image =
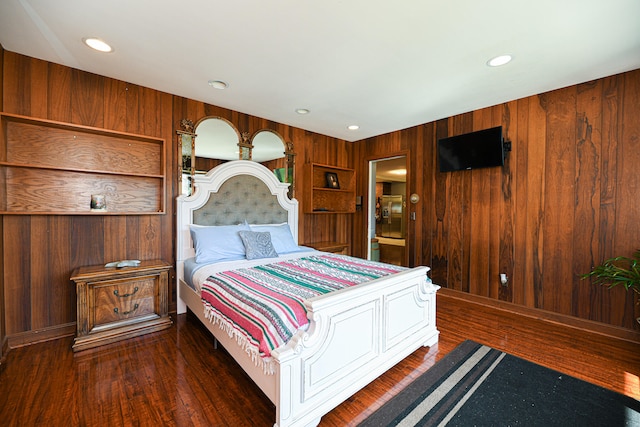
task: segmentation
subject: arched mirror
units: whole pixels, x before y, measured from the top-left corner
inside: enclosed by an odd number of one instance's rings
[[[198,122],[195,129],[196,136],[195,151],[196,158],[200,158],[222,160],[237,160],[239,157],[239,150],[240,134],[236,128],[228,121],[219,117],[209,117]],[[196,169],[198,169],[197,160],[196,162]]]
[[[292,143],[285,143],[284,139],[276,132],[271,130],[261,130],[257,132],[250,139],[247,132],[242,134],[226,119],[219,117],[205,117],[197,122],[194,129],[193,160],[194,166],[193,173],[204,173],[221,163],[232,160],[243,159],[252,160],[261,163],[273,171],[281,182],[286,182],[290,184],[289,195],[293,197],[294,156]]]
[[[255,133],[251,141],[253,147],[252,152],[252,160],[261,163],[282,158],[284,158],[286,149],[284,141],[276,132],[269,130],[261,130]]]
[[[271,130],[261,130],[256,132],[251,140],[252,152],[252,160],[261,163],[273,171],[281,182],[289,183],[289,197],[293,199],[293,184],[294,158],[293,148],[291,143],[285,143],[284,139],[276,132]]]

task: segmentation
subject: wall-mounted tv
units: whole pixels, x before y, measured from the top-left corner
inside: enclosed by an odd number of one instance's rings
[[[439,139],[437,143],[437,147],[439,166],[440,172],[446,172],[462,170],[503,166],[505,157],[505,145],[502,134],[502,126],[491,128],[470,133]]]

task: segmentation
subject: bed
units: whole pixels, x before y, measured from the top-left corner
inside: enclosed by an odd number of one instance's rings
[[[318,425],[322,416],[421,346],[431,346],[437,343],[439,334],[435,322],[436,287],[427,276],[428,267],[405,268],[369,281],[305,299],[303,303],[308,324],[295,330],[287,342],[271,350],[264,360],[239,343],[238,334],[231,333],[229,326],[212,318],[212,310],[203,301],[201,288],[192,282],[209,274],[203,267],[191,275],[194,260],[201,254],[202,242],[207,235],[200,232],[238,226],[256,230],[285,226],[296,245],[298,237],[298,202],[287,197],[288,184],[280,183],[272,172],[258,163],[240,160],[225,163],[202,175],[196,176],[194,194],[177,198],[177,280],[178,314],[191,310],[274,404],[276,408],[274,427]],[[247,265],[260,266],[303,258],[302,263],[313,257],[324,261],[330,257],[337,262],[371,262],[353,258],[336,256],[299,246],[295,252],[283,254],[279,251],[275,258],[246,260]],[[242,267],[244,260],[232,260],[233,268]],[[194,239],[199,250],[194,249]]]

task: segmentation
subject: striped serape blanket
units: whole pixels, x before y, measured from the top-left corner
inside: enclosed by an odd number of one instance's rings
[[[240,344],[257,365],[261,365],[267,374],[273,373],[273,367],[271,363],[271,351],[288,342],[299,329],[305,327],[308,323],[304,301],[310,298],[406,270],[402,267],[334,254],[322,254],[293,259],[262,265],[215,273],[208,277],[201,287],[201,297],[204,304],[206,317],[216,323]]]

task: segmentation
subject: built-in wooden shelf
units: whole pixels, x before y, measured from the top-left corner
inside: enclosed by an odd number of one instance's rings
[[[356,209],[355,185],[356,185],[355,171],[352,169],[313,163],[305,164],[305,183],[309,183],[310,187],[304,194],[304,207],[305,213],[321,214],[354,213]],[[327,173],[335,174],[340,188],[332,188],[328,186],[327,179]]]
[[[4,113],[0,113],[0,198],[0,214],[118,215],[141,214],[161,214],[165,213],[166,173],[165,144],[164,139]],[[91,211],[90,202],[93,194],[101,194],[106,196],[107,211]]]

